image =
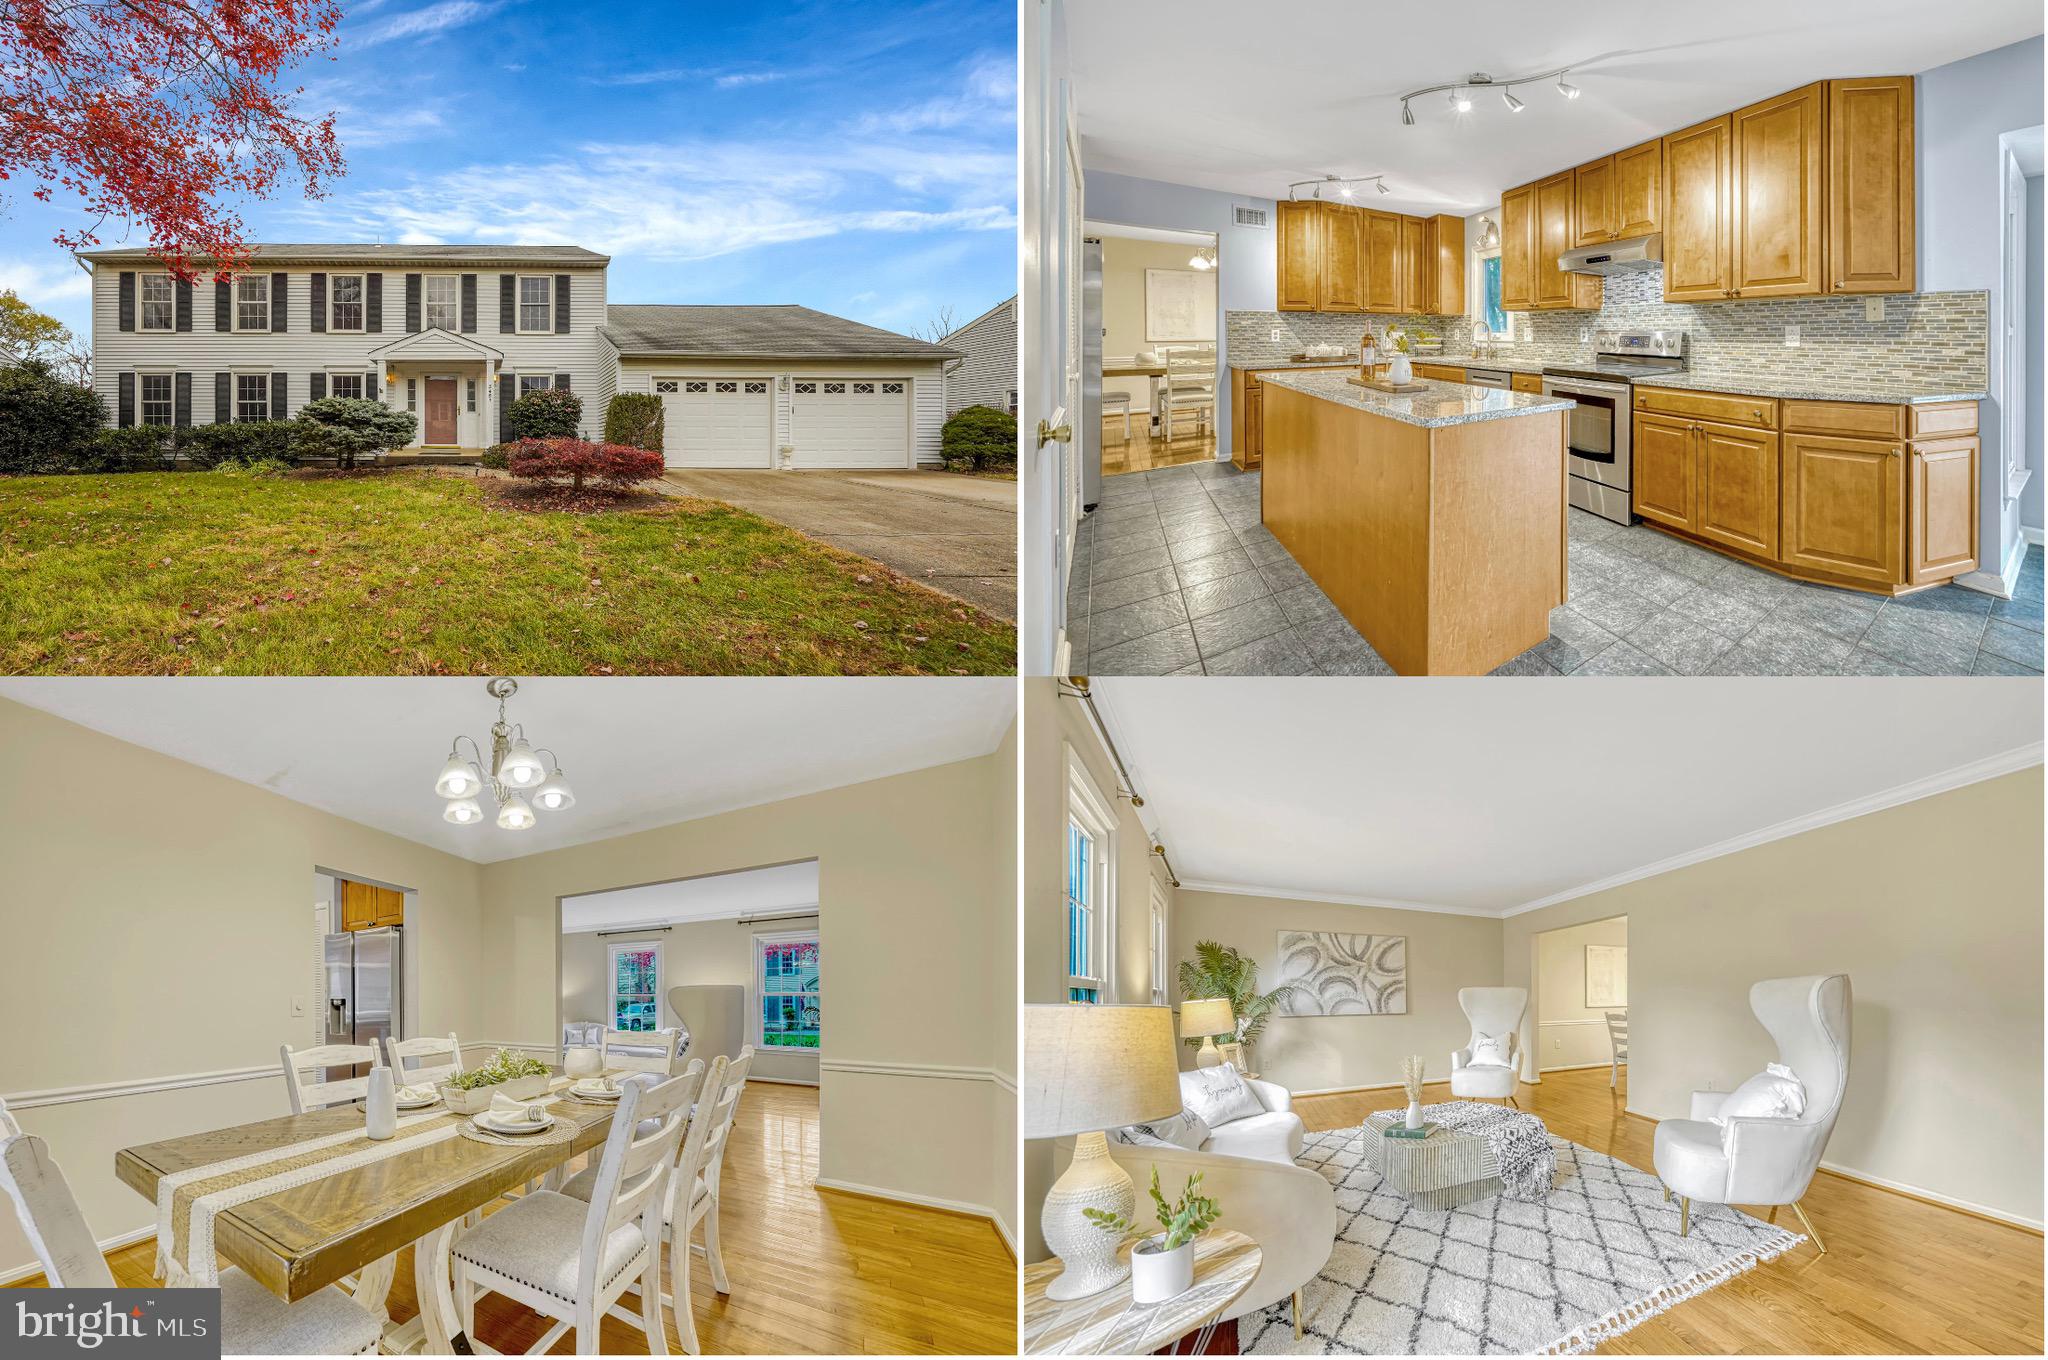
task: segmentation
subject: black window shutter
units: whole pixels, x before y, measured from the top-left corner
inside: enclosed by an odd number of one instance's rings
[[[285,333],[288,328],[288,273],[273,273],[271,277],[270,328],[273,333]]]
[[[217,332],[228,332],[232,330],[232,284],[229,280],[217,279],[215,286],[215,328]]]
[[[327,327],[326,318],[326,290],[327,278],[326,274],[317,272],[310,275],[310,288],[309,321],[311,332],[324,333]]]
[[[509,441],[511,437],[509,426],[509,409],[515,398],[515,380],[510,376],[501,376],[498,383],[498,442],[503,443]]]
[[[382,401],[382,396],[379,386],[380,380],[379,375],[373,372],[364,374],[363,381],[363,394],[366,399]]]
[[[175,331],[182,333],[190,333],[192,329],[193,284],[189,280],[178,278],[174,280],[175,314]]]
[[[286,419],[287,394],[287,375],[281,372],[272,374],[269,395],[270,417],[273,421]]]
[[[553,375],[552,386],[558,390],[571,390],[571,375],[567,373],[557,373]]]
[[[405,277],[405,328],[408,333],[418,333],[421,328],[421,311],[422,277],[419,273],[408,273]]]
[[[567,334],[570,330],[570,275],[559,274],[555,276],[554,301],[554,331],[559,334]]]
[[[124,333],[136,330],[136,273],[132,271],[121,271],[118,276],[118,329]]]
[[[379,273],[371,273],[366,278],[365,326],[368,334],[379,334],[382,330],[382,283],[383,275]]]
[[[322,372],[315,372],[309,375],[309,401],[316,401],[326,398],[326,374]]]
[[[233,419],[232,398],[232,375],[228,373],[216,373],[215,378],[215,423],[228,423]]]
[[[120,428],[127,428],[135,425],[136,376],[133,372],[122,372],[117,375],[117,423]]]
[[[516,332],[516,308],[515,301],[516,279],[514,275],[502,274],[499,276],[500,286],[500,332],[508,334]]]
[[[460,328],[463,334],[474,334],[477,329],[477,275],[470,273],[461,275],[460,292]]]
[[[192,423],[192,373],[180,371],[174,376],[174,424],[180,427],[189,427]]]

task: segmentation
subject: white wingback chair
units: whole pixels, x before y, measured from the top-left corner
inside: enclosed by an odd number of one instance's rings
[[[1459,989],[1458,1000],[1471,1025],[1473,1041],[1481,1036],[1508,1035],[1508,1064],[1473,1063],[1472,1041],[1451,1055],[1451,1088],[1454,1098],[1504,1099],[1519,1108],[1515,1095],[1518,1081],[1519,1029],[1527,1005],[1528,991],[1519,987],[1470,987]]]
[[[1821,1253],[1825,1247],[1798,1203],[1815,1173],[1839,1113],[1849,1073],[1852,991],[1847,974],[1764,980],[1750,988],[1750,1007],[1777,1045],[1780,1063],[1790,1068],[1805,1088],[1805,1112],[1796,1118],[1730,1118],[1725,1128],[1709,1122],[1728,1098],[1729,1092],[1693,1091],[1689,1119],[1666,1120],[1656,1127],[1652,1161],[1669,1197],[1681,1195],[1681,1236],[1689,1231],[1690,1201],[1770,1205],[1773,1222],[1779,1206],[1790,1204]]]

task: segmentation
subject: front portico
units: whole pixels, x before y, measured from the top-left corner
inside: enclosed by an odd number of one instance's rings
[[[494,442],[498,425],[499,379],[504,353],[473,338],[436,327],[399,338],[370,352],[378,367],[378,390],[387,407],[411,411],[418,419],[417,435],[408,448],[431,452],[479,452]]]

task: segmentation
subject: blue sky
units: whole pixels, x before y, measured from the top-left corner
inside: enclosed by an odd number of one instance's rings
[[[610,295],[615,302],[794,302],[902,332],[924,327],[943,306],[962,324],[1016,291],[1014,6],[1003,0],[858,0],[836,3],[565,3],[561,0],[345,0],[339,48],[298,72],[306,111],[335,111],[350,169],[323,200],[283,196],[238,205],[252,240],[573,243],[611,254]],[[0,219],[0,284],[85,333],[86,277],[49,238],[82,220],[75,210],[10,192]],[[99,233],[108,245],[147,239],[112,223]]]

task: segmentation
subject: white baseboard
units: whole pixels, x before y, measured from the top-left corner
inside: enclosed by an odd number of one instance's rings
[[[861,1196],[947,1211],[988,1220],[1015,1256],[1018,1250],[1016,1240],[995,1210],[983,1205],[821,1176],[814,1179],[814,1185],[819,1188],[838,1190]]]
[[[98,1240],[96,1245],[102,1254],[154,1237],[156,1231],[154,1221],[143,1227]],[[43,1273],[43,1267],[38,1261],[29,1264],[0,1270],[0,1286],[7,1286],[30,1276]]]
[[[819,1086],[819,1081],[791,1078],[759,1075],[749,1072],[748,1081],[765,1083],[815,1088]]]
[[[1957,1197],[1945,1195],[1905,1182],[1879,1176],[1824,1160],[1819,1167],[1848,1179],[1861,1182],[2039,1233],[2045,1229],[2042,1221]]]
[[[2048,538],[2048,532],[2042,528],[2022,525],[2020,533],[2023,541],[2033,545],[2042,545]]]
[[[1610,1068],[1613,1064],[1607,1061],[1592,1062],[1539,1067],[1539,1072],[1543,1073]],[[1627,1066],[1627,1062],[1622,1062],[1621,1066]]]
[[[2014,592],[2028,542],[2027,531],[2023,528],[2021,533],[2014,541],[2005,561],[1993,570],[1980,569],[1955,577],[1953,584],[2010,600]]]

